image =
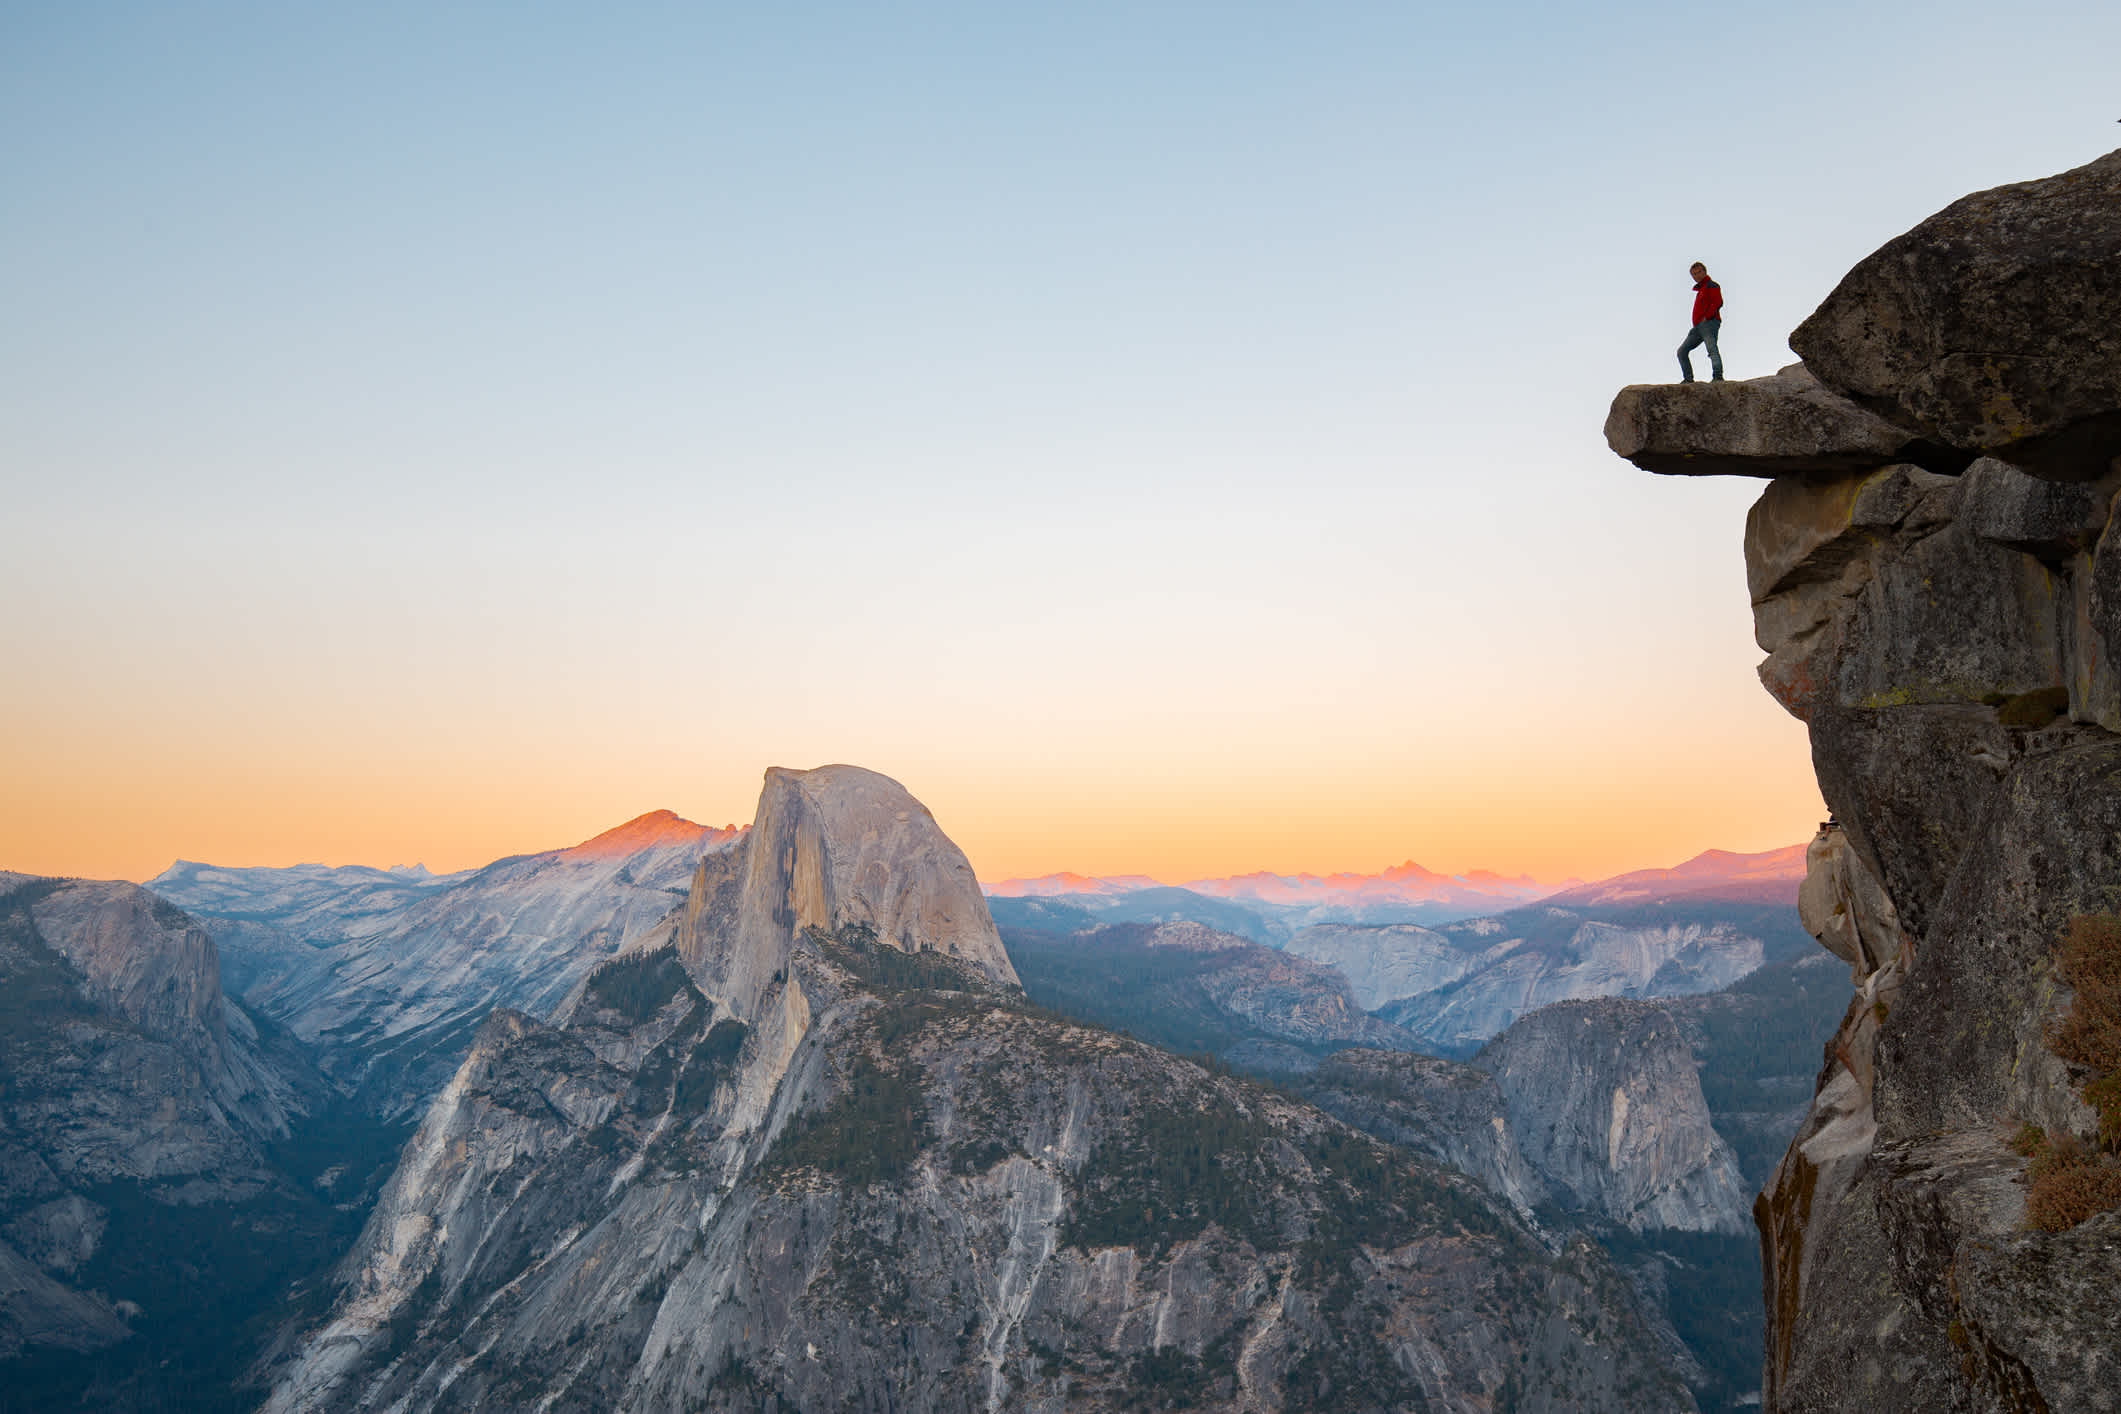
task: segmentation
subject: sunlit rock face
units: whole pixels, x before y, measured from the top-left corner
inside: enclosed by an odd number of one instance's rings
[[[2093,1072],[2063,1064],[2048,1045],[2071,994],[2055,973],[2054,952],[2075,915],[2116,911],[2121,872],[2121,533],[2113,528],[2121,460],[2121,152],[2065,175],[1970,196],[1866,259],[1791,340],[1821,383],[1902,428],[1972,459],[1964,471],[1899,455],[1848,471],[1772,481],[1748,521],[1744,552],[1766,687],[1808,726],[1820,788],[1836,819],[1814,844],[1800,906],[1806,923],[1851,969],[1856,992],[1826,1055],[1811,1110],[1755,1209],[1767,1267],[1766,1407],[1775,1410],[2121,1409],[2120,1213],[2105,1212],[2058,1233],[2026,1226],[2025,1163],[2006,1142],[2025,1123],[2097,1148],[2096,1116],[2080,1095]]]
[[[958,853],[919,806],[881,776],[840,767],[770,775],[750,842],[702,870],[680,927],[599,965],[547,1022],[497,1011],[423,1122],[339,1278],[332,1310],[288,1339],[268,1410],[555,1408],[642,1411],[843,1408],[1115,1411],[1173,1402],[1212,1410],[1355,1408],[1685,1410],[1694,1406],[1626,1281],[1592,1244],[1546,1237],[1466,1175],[1367,1138],[1306,1104],[1024,1003]]]
[[[1375,926],[1327,924],[1301,930],[1286,944],[1289,952],[1338,969],[1345,975],[1360,1006],[1373,1011],[1391,1002],[1439,989],[1459,979],[1479,964],[1483,949],[1462,946],[1444,933],[1414,924]]]
[[[807,771],[769,769],[750,836],[741,850],[701,863],[676,945],[710,996],[738,1017],[751,1017],[805,930],[867,929],[878,941],[908,953],[935,952],[1002,984],[1015,985],[1015,975],[969,863],[921,804],[890,778],[854,766],[834,765]]]

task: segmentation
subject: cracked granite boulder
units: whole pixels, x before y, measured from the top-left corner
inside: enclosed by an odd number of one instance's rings
[[[1969,195],[1896,238],[1855,266],[1789,341],[1820,382],[1889,420],[1958,450],[1998,456],[2035,475],[2065,481],[2096,480],[2110,472],[2121,437],[2121,211],[2121,150],[2065,173]]]
[[[1894,425],[1824,385],[1800,362],[1766,377],[1705,383],[1630,385],[1615,396],[1604,430],[1610,449],[1642,469],[1664,475],[1837,476],[1898,462],[1922,462],[1955,471],[1972,458],[1927,441],[1921,434]]]

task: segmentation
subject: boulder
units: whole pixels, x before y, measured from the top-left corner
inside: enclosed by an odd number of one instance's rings
[[[1964,476],[1964,500],[1959,513],[1972,535],[2047,559],[2060,560],[2092,548],[2107,523],[2117,487],[2121,487],[2121,471],[2091,483],[2059,483],[2026,475],[1998,458],[1983,458],[1970,466]]]
[[[1667,475],[1731,475],[1767,478],[1795,474],[1836,477],[1901,461],[1923,462],[1943,471],[1957,471],[1969,459],[1927,444],[1915,433],[1896,427],[1821,385],[1802,364],[1792,365],[1767,378],[1712,383],[1633,385],[1622,389],[1613,402],[1604,431],[1611,450],[1644,470]]]
[[[2037,480],[1999,461],[1984,460],[1959,477],[1942,477],[1908,464],[1839,479],[1784,477],[1771,484],[1748,515],[1745,550],[1757,642],[1769,656],[1759,669],[1763,683],[1792,714],[1809,721],[1823,706],[1866,707],[1936,703],[1999,705],[2028,693],[2069,687],[2072,714],[2097,720],[2112,684],[2090,595],[2089,548],[2106,512],[2098,495]]]
[[[1828,950],[1851,965],[1852,979],[1857,985],[1901,954],[1903,942],[1896,911],[1873,873],[1838,826],[1824,827],[1807,848],[1808,873],[1800,890],[1798,906],[1801,924]]]
[[[1965,453],[1989,453],[2049,480],[2090,481],[2105,475],[2121,452],[2121,150],[2057,176],[1974,193],[1926,220],[1858,263],[1789,341],[1820,381],[1884,417]]]

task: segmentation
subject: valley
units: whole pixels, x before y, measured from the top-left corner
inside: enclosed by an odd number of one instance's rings
[[[657,1407],[681,1386],[810,1398],[784,1353],[797,1336],[886,1397],[954,1403],[1236,1398],[1310,1379],[1357,1402],[1407,1389],[1568,1387],[1595,1406],[1721,1407],[1720,1350],[1690,1348],[1646,1271],[1675,1265],[1660,1243],[1737,1224],[1732,1150],[1694,1178],[1634,1151],[1564,1159],[1513,1077],[1567,1069],[1566,1059],[1457,1063],[1365,1001],[1381,974],[1407,979],[1454,936],[1407,923],[1251,926],[1283,947],[1219,929],[1240,904],[1184,890],[1117,891],[1119,922],[1070,898],[986,899],[920,807],[879,776],[833,768],[771,775],[755,828],[707,832],[664,812],[575,847],[442,877],[409,870],[171,868],[149,890],[10,879],[21,975],[120,1022],[195,1037],[178,1089],[225,1118],[123,1189],[57,1138],[27,1139],[9,1172],[79,1173],[71,1188],[31,1179],[0,1213],[23,1284],[3,1303],[25,1408],[90,1396],[118,1408],[332,1408],[351,1391],[438,1408],[536,1400]],[[893,1272],[892,1327],[977,1334],[976,1380],[915,1386],[857,1353],[880,1339],[829,1292],[874,1297],[878,1257],[926,1230],[932,1269]],[[1464,1366],[1440,1307],[1405,1306],[1383,1252],[1419,1267],[1470,1241],[1485,1355]],[[1676,1098],[1586,1073],[1591,1092],[1628,1092],[1642,1153],[1695,1146],[1712,1121],[1699,1083]],[[1304,1312],[1323,1299],[1398,1331],[1414,1346],[1352,1346]],[[1189,1322],[1142,1344],[1135,1294],[1184,1282]],[[808,1232],[802,1288],[770,1287],[758,1240]],[[99,958],[167,955],[179,981],[97,982]],[[1600,1324],[1555,1344],[1540,1303],[1590,1296]],[[1441,923],[1492,953],[1497,931],[1552,940],[1510,916]],[[114,1114],[112,1143],[175,1134],[159,1116]],[[795,1326],[731,1328],[710,1313],[763,1303]],[[1638,1349],[1650,1363],[1582,1365],[1577,1339]],[[1674,1012],[1656,1054],[1695,1073]],[[1011,1256],[1003,1269],[957,1266],[960,1242]],[[1752,1079],[1741,1045],[1723,1053],[1738,1090]],[[100,939],[70,961],[45,936]],[[24,1013],[12,1033],[21,1047],[47,1046]],[[1625,972],[1578,967],[1592,990]]]

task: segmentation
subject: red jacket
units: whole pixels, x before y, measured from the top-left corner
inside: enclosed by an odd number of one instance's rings
[[[1705,278],[1694,286],[1696,297],[1693,308],[1692,322],[1698,324],[1707,319],[1720,317],[1720,311],[1723,305],[1723,298],[1720,287],[1714,280]]]

